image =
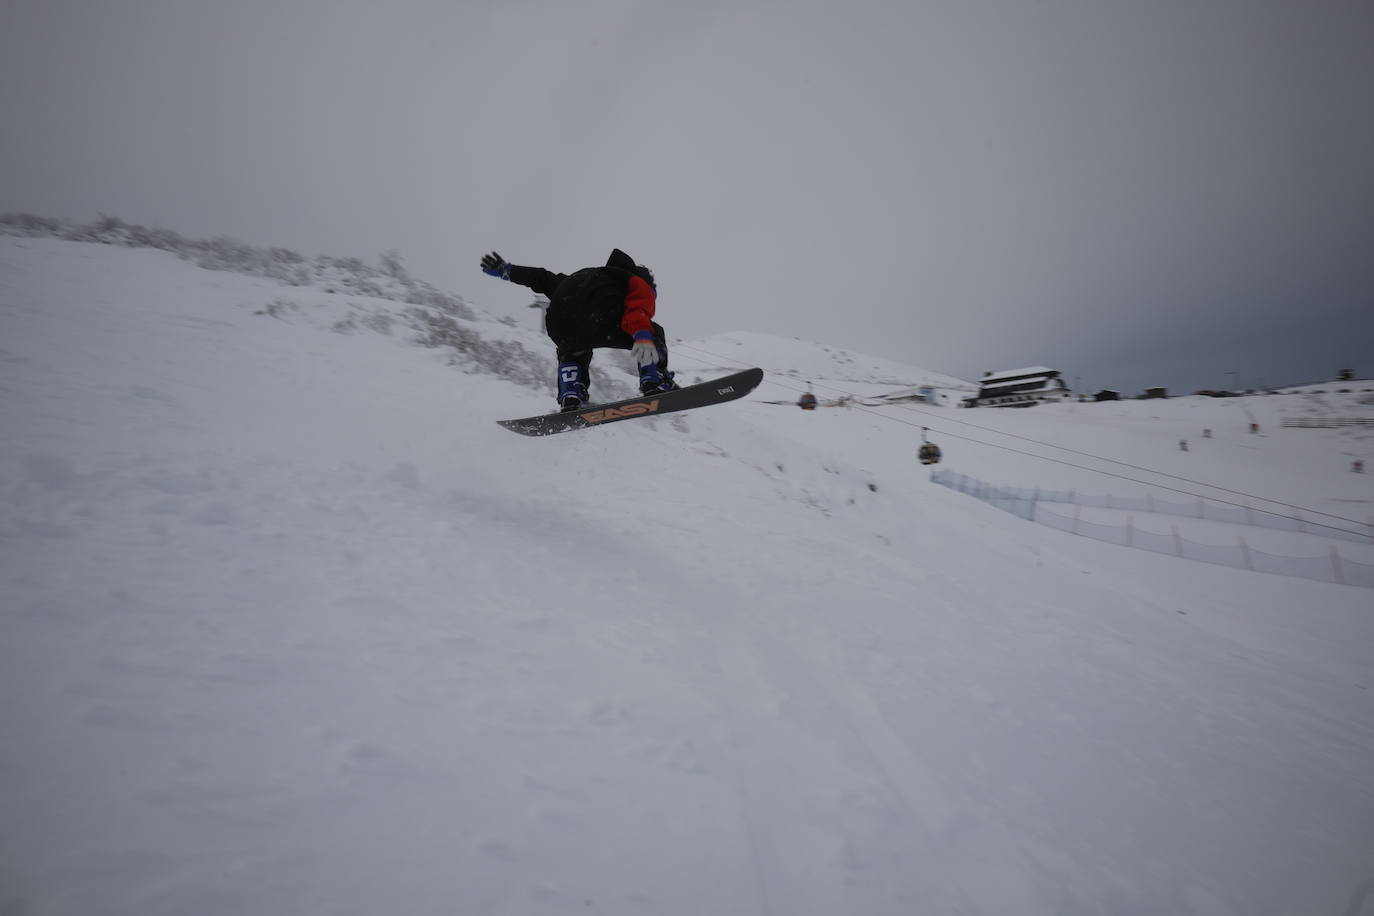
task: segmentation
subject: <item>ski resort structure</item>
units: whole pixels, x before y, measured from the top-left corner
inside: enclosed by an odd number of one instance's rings
[[[1013,370],[987,373],[980,381],[980,388],[977,396],[964,402],[966,406],[1028,407],[1043,401],[1062,401],[1072,396],[1061,378],[1059,371],[1043,367],[1030,367]]]

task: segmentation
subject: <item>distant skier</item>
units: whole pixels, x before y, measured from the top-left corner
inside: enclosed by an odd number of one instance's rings
[[[638,367],[641,393],[648,395],[677,389],[668,366],[668,354],[664,329],[652,320],[656,310],[656,284],[652,273],[618,248],[613,250],[604,266],[584,268],[565,275],[541,268],[511,265],[493,251],[480,259],[483,273],[528,287],[550,300],[545,317],[545,331],[555,344],[558,362],[557,399],[563,412],[579,409],[588,399],[590,362],[595,348],[613,348],[629,350]]]
[[[804,410],[815,410],[818,402],[814,393],[807,391],[802,394],[798,401],[798,406]]]

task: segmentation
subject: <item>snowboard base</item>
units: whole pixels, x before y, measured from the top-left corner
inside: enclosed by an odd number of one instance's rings
[[[525,436],[545,436],[639,417],[663,414],[723,403],[745,396],[759,384],[763,376],[763,369],[752,368],[716,379],[658,394],[637,397],[605,404],[587,406],[574,411],[497,421],[499,425]]]

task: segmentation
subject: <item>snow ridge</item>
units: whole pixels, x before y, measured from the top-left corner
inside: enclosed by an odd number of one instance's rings
[[[935,376],[764,334],[678,343],[673,360],[688,377],[740,361],[777,371],[754,396],[717,408],[541,440],[514,436],[492,421],[547,408],[550,347],[530,321],[284,281],[204,268],[170,251],[11,233],[0,244],[0,824],[0,912],[33,916],[197,914],[788,914],[1332,914],[1357,910],[1374,846],[1374,622],[1366,590],[1215,567],[1085,540],[1024,521],[931,483],[914,458],[922,424],[942,438],[949,467],[1011,485],[1101,490],[1091,473],[996,446],[1008,433],[1345,514],[1368,510],[1371,478],[1349,472],[1351,457],[1373,457],[1367,432],[1279,428],[1277,408],[1251,399],[1193,399],[989,412],[903,406],[797,410],[797,382],[882,390]],[[452,318],[459,344],[421,347],[411,310]],[[630,366],[598,355],[607,385],[629,383]],[[967,413],[987,431],[955,440]]]

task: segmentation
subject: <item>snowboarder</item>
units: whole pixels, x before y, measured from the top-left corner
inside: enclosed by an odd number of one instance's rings
[[[652,320],[656,310],[656,284],[652,273],[618,248],[613,250],[604,266],[583,268],[570,274],[555,273],[543,268],[511,265],[494,251],[481,257],[483,273],[528,287],[550,300],[545,316],[545,331],[555,344],[558,362],[557,399],[564,413],[582,408],[588,397],[590,362],[595,348],[629,349],[639,371],[641,394],[649,395],[678,389],[668,368],[668,355],[664,329]]]

